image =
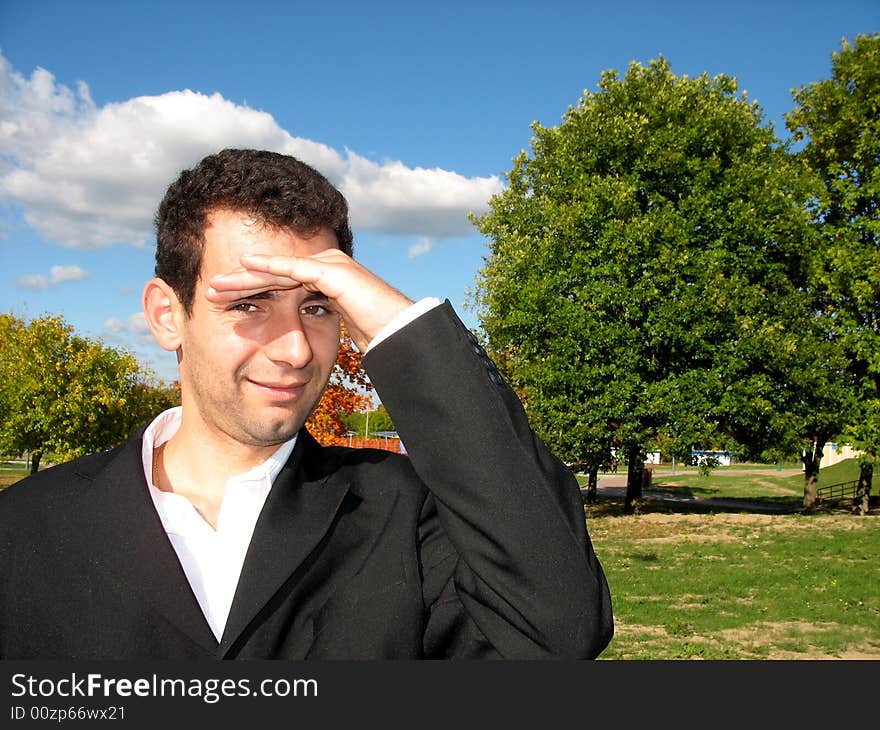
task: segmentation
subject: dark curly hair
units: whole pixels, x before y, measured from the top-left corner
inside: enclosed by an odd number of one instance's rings
[[[155,275],[166,281],[176,293],[187,314],[191,314],[196,284],[200,274],[205,231],[209,213],[223,209],[244,213],[269,226],[289,229],[300,234],[309,234],[324,226],[332,230],[342,251],[351,256],[353,238],[348,219],[348,205],[343,195],[319,172],[294,157],[268,151],[245,149],[226,149],[202,159],[195,167],[183,171],[167,190],[155,216],[157,239]]]

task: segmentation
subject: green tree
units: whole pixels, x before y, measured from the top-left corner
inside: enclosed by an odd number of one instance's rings
[[[353,412],[342,416],[343,423],[348,429],[365,438],[369,437],[368,430],[370,434],[380,431],[392,431],[396,430],[390,415],[384,405],[380,405],[374,410]],[[367,417],[369,413],[369,420]]]
[[[179,380],[168,383],[160,381],[154,381],[147,372],[142,370],[141,377],[137,379],[132,387],[127,393],[124,412],[125,419],[122,433],[129,434],[137,428],[150,422],[156,415],[169,408],[180,405],[181,401],[180,387]]]
[[[848,366],[840,384],[851,392],[850,419],[845,435],[868,454],[863,464],[864,500],[866,507],[874,461],[880,439],[880,241],[880,62],[880,34],[856,36],[852,43],[843,38],[840,50],[832,53],[831,77],[793,91],[796,108],[785,117],[794,142],[806,142],[798,157],[820,178],[812,211],[822,248],[814,273],[814,284],[821,308],[830,315],[829,338],[847,354]],[[805,489],[805,508],[815,502],[815,487]],[[825,439],[816,438],[820,458]]]
[[[500,354],[505,374],[521,395],[539,434],[564,460],[600,464],[614,446],[630,465],[627,506],[641,495],[644,452],[658,438],[674,456],[688,458],[693,447],[715,444],[747,459],[781,450],[795,454],[812,405],[830,371],[824,366],[833,353],[821,344],[821,329],[805,288],[812,231],[804,204],[808,183],[769,126],[764,125],[758,104],[737,93],[737,80],[726,76],[677,77],[662,57],[645,66],[633,63],[622,81],[614,70],[603,72],[597,93],[587,92],[556,128],[533,124],[532,153],[517,156],[505,190],[492,199],[489,212],[473,221],[490,240],[490,255],[477,280],[475,298],[489,350]]]
[[[44,455],[50,453],[55,460],[64,461],[113,446],[125,438],[133,426],[145,421],[154,408],[174,404],[176,395],[173,388],[152,386],[148,372],[141,368],[131,354],[108,347],[94,340],[78,336],[61,317],[46,315],[26,322],[9,314],[1,314],[0,335],[4,339],[0,359],[0,451],[11,454],[30,453],[32,471],[36,472]]]
[[[380,404],[376,410],[371,412],[370,417],[370,432],[375,433],[381,431],[394,431],[396,430],[392,419],[386,408]]]

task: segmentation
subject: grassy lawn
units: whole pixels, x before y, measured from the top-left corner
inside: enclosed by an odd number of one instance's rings
[[[4,474],[21,475],[25,473],[24,463],[21,461],[0,461],[0,474]]]
[[[600,659],[880,659],[880,511],[875,506],[867,516],[854,516],[845,503],[807,515],[798,513],[803,493],[803,475],[790,470],[717,468],[706,478],[694,470],[654,470],[652,488],[634,515],[623,515],[622,498],[602,499],[585,507],[590,533],[611,587],[616,621],[615,637]],[[857,463],[843,462],[820,472],[820,486],[858,477]],[[650,498],[654,493],[735,501],[724,508]],[[749,505],[792,507],[776,515],[750,511]]]
[[[603,517],[588,520],[592,537],[612,590],[617,633],[602,659],[715,659],[880,658],[880,569],[877,564],[880,517],[844,514],[798,515],[761,515],[744,513],[688,514],[646,513],[624,517]]]
[[[0,461],[0,489],[4,488],[24,477],[27,473],[25,466],[22,462],[12,461]]]
[[[715,468],[708,476],[701,475],[696,467],[677,467],[674,474],[669,466],[655,466],[652,470],[652,489],[671,494],[680,493],[699,498],[779,499],[792,498],[797,506],[802,505],[804,481],[802,468],[796,465],[782,465],[781,469],[766,465],[746,464]],[[819,487],[858,479],[859,467],[856,460],[846,460],[820,470],[819,477]]]

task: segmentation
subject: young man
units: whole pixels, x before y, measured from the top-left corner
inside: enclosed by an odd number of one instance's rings
[[[157,343],[177,355],[183,405],[161,414],[117,449],[47,469],[0,493],[0,656],[7,658],[175,659],[438,658],[593,658],[611,639],[613,624],[608,586],[589,539],[579,489],[573,477],[530,430],[520,403],[447,301],[414,302],[352,260],[346,200],[320,173],[289,156],[255,150],[223,150],[186,171],[170,186],[157,212],[157,275],[144,286],[143,311]],[[303,426],[328,381],[338,348],[340,320],[363,352],[365,368],[407,446],[408,455],[318,445]]]

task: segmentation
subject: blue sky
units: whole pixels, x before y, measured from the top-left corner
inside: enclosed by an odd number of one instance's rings
[[[62,314],[79,332],[131,350],[163,380],[177,377],[173,356],[154,348],[139,316],[141,286],[153,273],[153,212],[168,182],[205,154],[227,146],[265,147],[293,153],[326,173],[350,198],[357,258],[413,298],[432,295],[450,299],[468,325],[476,326],[476,317],[463,303],[487,252],[486,243],[467,220],[468,211],[482,212],[521,149],[529,149],[532,121],[554,126],[586,90],[595,91],[602,71],[665,56],[676,75],[728,74],[763,108],[766,120],[785,138],[783,114],[792,108],[791,89],[829,77],[831,56],[845,37],[880,31],[880,4],[877,0],[694,2],[447,1],[443,2],[225,2],[0,0],[0,311],[28,318],[47,313]]]

